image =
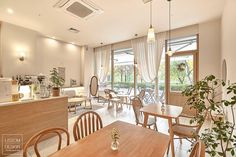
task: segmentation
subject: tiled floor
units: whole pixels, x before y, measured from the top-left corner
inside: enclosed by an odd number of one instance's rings
[[[105,126],[117,120],[119,120],[134,124],[135,122],[134,114],[132,108],[130,108],[126,106],[124,106],[122,111],[117,112],[113,109],[109,109],[109,111],[105,105],[104,108],[102,108],[95,111],[101,116],[103,123],[104,127]],[[39,148],[39,149],[43,156],[47,156],[52,153],[55,152],[57,146],[56,144],[58,139],[56,138],[52,138],[50,139],[40,143]],[[187,151],[189,150],[191,146],[190,142],[189,142],[185,140],[184,139],[182,144],[180,144],[179,140],[175,140],[175,156],[178,157],[188,157],[189,152]],[[168,125],[167,120],[159,118],[157,120],[158,131],[163,133],[168,134]],[[73,129],[73,125],[77,117],[74,117],[69,119],[69,130],[71,142],[72,143],[74,142],[72,130]],[[29,156],[35,156],[32,150],[30,148],[29,152]],[[205,123],[203,127],[209,126],[210,125]],[[171,156],[171,151],[168,156],[167,154],[166,157]]]

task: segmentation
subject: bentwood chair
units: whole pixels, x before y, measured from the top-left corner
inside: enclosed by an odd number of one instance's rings
[[[36,134],[28,140],[28,141],[25,145],[23,149],[23,157],[27,157],[28,152],[28,148],[33,145],[35,153],[37,157],[41,157],[41,156],[38,150],[38,144],[41,140],[46,138],[49,137],[50,133],[52,136],[53,134],[57,135],[59,139],[57,149],[58,152],[61,148],[62,144],[62,134],[65,134],[66,136],[66,145],[68,146],[70,143],[70,139],[68,131],[62,128],[49,128],[51,129],[47,129],[40,132]]]
[[[142,101],[144,100],[145,94],[146,93],[144,89],[143,88],[137,96],[140,98],[141,102]]]
[[[140,98],[140,99],[143,103],[143,101],[145,97],[145,93],[146,95],[145,89],[141,89],[141,90],[137,96],[136,97]],[[132,102],[132,99],[135,97],[133,96],[130,97],[130,102]]]
[[[103,128],[103,126],[101,118],[97,113],[92,111],[88,111],[79,116],[75,123],[74,122],[73,130],[74,140],[77,141],[81,139],[98,130],[102,128]]]
[[[134,97],[136,98],[132,99],[132,104],[135,116],[136,124],[137,125],[141,125],[143,126],[144,124],[143,117],[140,111],[140,110],[143,106],[141,101],[139,97]],[[148,120],[147,127],[150,128],[151,128],[152,125],[154,129],[154,130],[158,131],[156,123],[156,118],[154,117],[149,117]]]
[[[204,121],[195,125],[190,125],[182,124],[179,122],[179,118],[177,119],[177,123],[173,124],[172,128],[173,130],[173,134],[179,137],[180,138],[173,138],[176,139],[180,139],[181,144],[182,143],[182,139],[185,139],[192,143],[193,143],[199,140],[199,132],[204,122]],[[181,115],[180,117],[191,118],[191,115],[190,117],[186,115]],[[205,119],[207,115],[207,113],[205,113],[204,118]],[[167,155],[169,151],[169,145],[168,148]]]
[[[191,152],[189,157],[205,157],[205,146],[203,142],[199,140],[199,141],[196,142]]]

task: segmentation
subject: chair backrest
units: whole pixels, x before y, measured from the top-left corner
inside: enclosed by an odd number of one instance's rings
[[[96,96],[98,91],[98,78],[95,76],[93,76],[90,81],[90,95],[92,96]]]
[[[61,149],[62,141],[62,133],[65,133],[67,139],[66,143],[67,147],[70,143],[70,139],[68,131],[62,128],[49,128],[51,129],[47,129],[40,132],[36,134],[28,140],[23,149],[23,157],[27,157],[27,151],[29,147],[33,145],[36,156],[39,157],[41,156],[38,150],[38,143],[43,139],[41,138],[45,138],[47,137],[51,134],[53,134],[57,135],[59,139],[58,144],[57,150],[60,150]]]
[[[197,135],[198,135],[201,128],[208,114],[208,112],[205,112],[204,115],[204,119],[200,124],[199,122],[196,126],[196,131]]]
[[[105,95],[109,97],[109,99],[116,98],[117,96],[115,91],[111,89],[105,89],[104,91]]]
[[[109,95],[110,91],[110,89],[104,89],[104,93],[107,95]]]
[[[101,118],[97,113],[92,111],[88,111],[79,116],[74,124],[73,130],[74,140],[77,141],[98,130],[102,128],[103,126]]]
[[[143,106],[142,107],[142,103],[139,97],[136,97],[132,99],[132,105],[135,116],[136,122],[138,125],[141,116],[140,111],[140,110]]]
[[[196,142],[191,152],[189,157],[205,157],[205,146],[203,142],[199,140],[199,141]]]
[[[143,88],[138,95],[138,96],[142,101],[144,99],[145,95],[145,90]]]
[[[130,95],[133,89],[133,87],[130,87],[127,92],[127,95]]]

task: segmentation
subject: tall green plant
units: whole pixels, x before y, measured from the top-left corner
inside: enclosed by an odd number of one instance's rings
[[[212,128],[205,129],[205,131],[201,134],[200,139],[202,139],[206,146],[206,152],[212,157],[216,156],[220,156],[227,157],[227,154],[232,154],[230,155],[235,156],[236,141],[236,137],[233,133],[235,126],[235,118],[234,107],[236,103],[236,83],[230,85],[230,86],[226,87],[225,82],[221,80],[212,75],[206,77],[202,80],[193,85],[188,86],[182,93],[183,95],[188,97],[187,104],[192,108],[196,109],[198,113],[196,117],[195,117],[190,121],[191,123],[195,122],[202,123],[205,117],[205,113],[207,112],[213,124]],[[229,108],[233,116],[233,121],[231,122],[224,118],[225,116],[225,108]],[[224,99],[218,98],[221,97],[221,92],[222,87],[225,87],[228,98]],[[214,115],[223,115],[218,118]]]
[[[57,88],[63,86],[65,81],[59,74],[57,69],[55,68],[53,68],[50,72],[50,80],[52,83],[54,85],[52,86]]]

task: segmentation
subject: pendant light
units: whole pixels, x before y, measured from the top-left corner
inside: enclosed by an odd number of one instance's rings
[[[150,26],[148,30],[147,41],[149,43],[155,42],[155,33],[154,29],[152,25],[152,0],[150,2]]]
[[[168,45],[168,49],[166,53],[168,56],[172,56],[174,52],[173,50],[172,52],[171,46],[171,42],[170,44],[171,38],[171,0],[167,0],[169,3],[169,28],[168,35],[169,33]]]

